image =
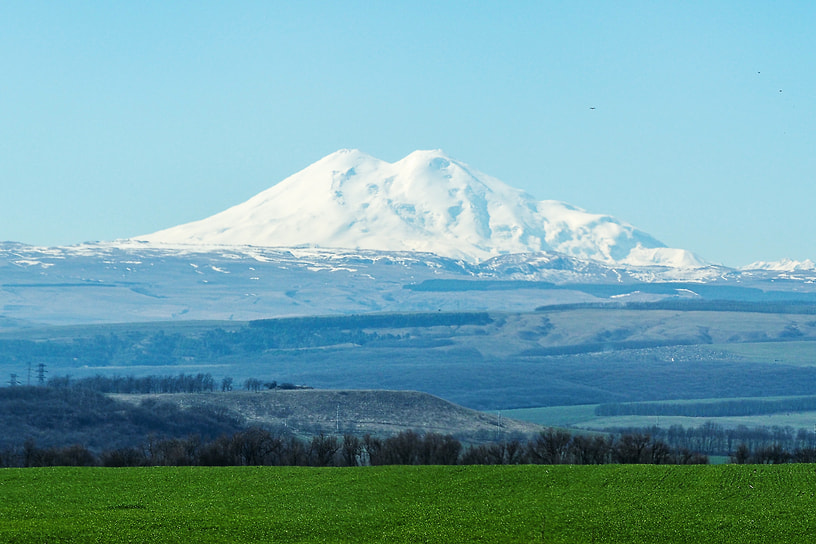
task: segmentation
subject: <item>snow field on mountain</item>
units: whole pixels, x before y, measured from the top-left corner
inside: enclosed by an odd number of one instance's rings
[[[555,252],[582,259],[636,266],[658,265],[688,268],[706,266],[704,262],[686,250],[669,248],[642,231],[606,215],[593,214],[562,202],[537,199],[449,157],[439,150],[417,151],[392,164],[356,150],[339,150],[242,203],[211,217],[135,238],[157,244],[221,245],[250,245],[272,247],[312,246],[332,248],[427,252],[476,264],[501,254]]]

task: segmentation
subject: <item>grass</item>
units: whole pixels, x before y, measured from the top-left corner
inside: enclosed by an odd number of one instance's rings
[[[774,364],[781,364],[808,367],[816,365],[816,341],[789,341],[784,342],[741,343],[721,344],[710,345],[702,348],[714,351],[726,351],[744,357],[753,361]]]
[[[708,422],[715,423],[727,428],[735,428],[741,425],[749,427],[770,427],[775,426],[812,429],[816,416],[814,411],[762,413],[744,416],[723,416],[707,415],[695,417],[688,416],[642,415],[599,416],[594,413],[599,404],[586,405],[554,406],[502,410],[503,416],[544,426],[565,427],[599,430],[613,428],[644,428],[656,426],[664,429],[676,424],[687,428],[700,426]],[[648,401],[634,404],[685,405],[709,404],[713,406],[726,401],[744,401],[798,399],[802,396],[770,396],[766,397],[701,398],[697,399]]]
[[[714,543],[805,542],[816,536],[816,511],[812,508],[816,486],[816,469],[809,465],[746,466],[606,466],[430,467],[384,467],[341,469],[264,468],[0,469],[0,541],[9,542],[467,542],[627,543],[650,542]]]
[[[646,428],[653,427],[668,428],[675,424],[687,428],[698,427],[707,423],[712,423],[732,430],[742,425],[749,428],[761,427],[770,428],[775,426],[799,429],[812,430],[816,419],[816,412],[791,412],[785,413],[749,416],[717,417],[651,416],[620,416],[600,417],[577,424],[579,429],[587,429],[599,431],[606,429],[619,428]]]
[[[556,406],[502,410],[501,413],[506,417],[529,422],[545,426],[569,426],[591,420],[596,419],[595,411],[597,404],[585,405]]]

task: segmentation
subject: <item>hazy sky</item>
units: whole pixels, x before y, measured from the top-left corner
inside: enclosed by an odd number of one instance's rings
[[[686,248],[713,262],[739,266],[758,260],[815,258],[816,161],[816,2],[644,2],[451,2],[370,2],[166,2],[0,2],[0,239],[41,245],[61,245],[134,236],[205,217],[245,200],[339,148],[355,148],[392,162],[416,149],[437,148],[540,199],[555,199],[629,222],[672,247]]]

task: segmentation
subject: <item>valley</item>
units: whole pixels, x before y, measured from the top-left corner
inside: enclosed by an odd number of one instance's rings
[[[17,328],[0,333],[0,364],[23,384],[32,380],[31,369],[43,364],[50,380],[64,375],[76,379],[207,374],[217,389],[227,377],[237,390],[250,379],[306,386],[328,394],[332,391],[414,391],[426,393],[466,408],[530,421],[539,425],[598,430],[623,427],[693,426],[712,421],[729,427],[777,425],[811,429],[813,408],[769,407],[748,401],[809,397],[816,394],[816,308],[807,304],[782,305],[775,314],[767,303],[742,303],[739,311],[717,310],[709,303],[684,302],[685,309],[665,309],[666,303],[635,303],[632,308],[611,305],[544,308],[526,313],[472,312],[381,313],[357,315],[269,319],[250,321],[181,321]],[[599,406],[656,403],[675,407],[696,401],[712,408],[693,415],[669,410],[660,415],[631,409],[627,415],[599,414]],[[715,408],[725,402],[742,404],[748,411],[735,415]],[[323,428],[332,427],[333,410],[320,409]],[[429,418],[437,417],[443,408],[429,408]],[[304,421],[317,416],[304,408]]]
[[[358,434],[395,432],[408,426],[439,429],[472,442],[490,434],[490,421],[506,418],[518,437],[543,427],[562,426],[584,432],[693,427],[711,422],[729,429],[749,426],[811,429],[813,408],[805,400],[816,393],[816,271],[811,261],[758,262],[741,270],[706,262],[687,250],[671,248],[627,223],[553,200],[540,201],[437,151],[419,151],[391,164],[354,150],[341,149],[251,199],[208,218],[130,239],[55,247],[0,242],[0,370],[8,387],[49,385],[110,395],[139,393],[131,408],[149,404],[148,419],[159,398],[167,417],[201,411],[203,428],[231,429],[235,420],[247,424],[266,410],[258,385],[263,383],[291,405],[285,418],[256,419],[267,427],[294,425],[295,433],[338,431],[341,400],[373,397],[381,415],[374,417],[351,402],[348,429]],[[205,385],[194,392],[164,386],[191,381]],[[323,404],[304,400],[334,397],[334,418]]]

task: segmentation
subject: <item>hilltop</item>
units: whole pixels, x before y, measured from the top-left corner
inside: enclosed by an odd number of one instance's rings
[[[309,437],[320,434],[341,434],[390,436],[406,430],[450,435],[469,442],[485,442],[501,437],[520,437],[538,432],[542,428],[534,424],[514,420],[466,408],[429,394],[414,391],[362,390],[307,390],[235,391],[228,393],[190,393],[147,395],[111,395],[117,400],[138,404],[147,400],[173,404],[181,409],[204,413],[217,413],[248,426],[285,429],[298,435]]]

